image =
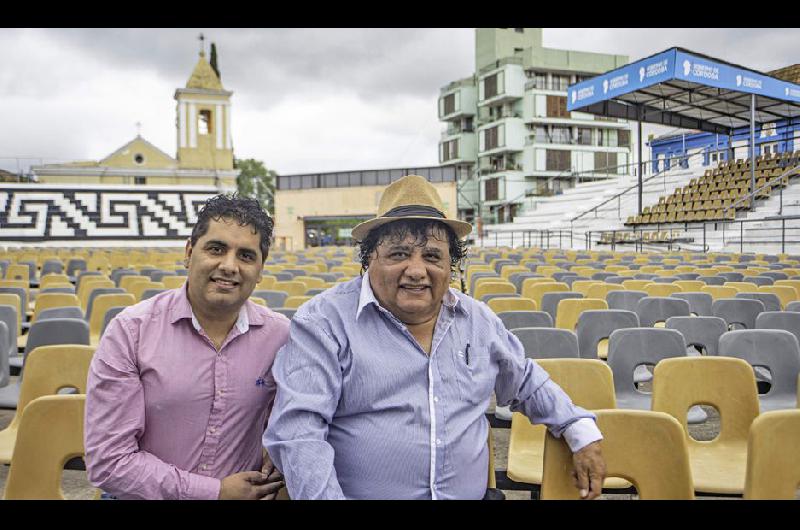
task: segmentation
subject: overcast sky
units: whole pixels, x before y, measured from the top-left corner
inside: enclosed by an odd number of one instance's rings
[[[437,99],[441,86],[474,72],[474,29],[5,29],[0,32],[0,117],[0,167],[13,170],[31,161],[16,158],[55,160],[102,159],[136,136],[136,122],[142,122],[141,135],[172,156],[176,154],[174,89],[185,86],[198,57],[200,32],[216,44],[223,85],[233,92],[232,137],[237,158],[257,158],[282,174],[374,168],[407,167],[438,164],[437,147],[443,124],[437,119]],[[545,28],[543,35],[545,47],[628,55],[632,61],[677,45],[762,72],[800,62],[800,38],[796,29],[629,29]]]

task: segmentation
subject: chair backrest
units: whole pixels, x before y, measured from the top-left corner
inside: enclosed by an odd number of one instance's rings
[[[161,283],[163,283],[166,289],[173,289],[178,288],[183,286],[187,279],[187,276],[177,275],[175,276],[166,276],[161,279]]]
[[[754,329],[757,315],[766,310],[764,305],[760,300],[732,298],[716,299],[712,305],[712,313],[713,315],[724,319],[729,327],[743,327],[746,329]]]
[[[641,288],[651,297],[665,297],[669,296],[674,293],[682,292],[681,287],[671,284],[667,284],[651,283]]]
[[[744,360],[721,356],[717,357],[685,357],[662,360],[655,368],[653,383],[652,410],[664,412],[676,418],[683,427],[687,441],[690,446],[707,447],[722,445],[732,442],[746,443],[751,423],[759,415],[759,405],[755,378],[752,367]],[[689,407],[698,404],[709,405],[716,408],[720,415],[720,433],[713,441],[695,441],[689,434],[687,427],[687,418]]]
[[[795,500],[797,487],[800,482],[800,461],[797,450],[800,439],[800,410],[782,410],[762,413],[753,422],[750,429],[747,450],[747,463],[744,495],[744,499],[772,499]]]
[[[120,306],[130,306],[136,303],[134,296],[129,293],[118,293],[114,294],[108,294],[100,295],[95,298],[91,314],[89,319],[90,331],[92,336],[99,337],[101,333],[102,325],[106,311],[111,307]]]
[[[641,327],[652,327],[661,322],[665,322],[669,317],[676,316],[690,316],[690,308],[689,304],[686,300],[670,297],[650,297],[648,296],[638,301],[635,311],[639,317]]]
[[[609,306],[609,309],[618,309],[622,310],[635,311],[637,305],[639,300],[648,296],[646,292],[633,290],[626,290],[622,291],[610,291],[606,296],[606,300]]]
[[[797,291],[794,287],[786,286],[771,285],[767,286],[760,286],[758,290],[760,292],[772,293],[778,296],[780,300],[782,308],[786,307],[790,302],[797,300]]]
[[[87,308],[90,295],[94,289],[105,288],[113,288],[117,287],[114,282],[101,276],[96,277],[91,277],[87,278],[83,281],[78,289],[77,295],[81,302],[81,307],[85,309]]]
[[[751,299],[762,301],[767,312],[776,311],[780,311],[781,309],[780,299],[774,293],[748,292],[739,292],[734,298]],[[787,311],[789,310],[787,306]]]
[[[512,297],[503,296],[499,297],[496,297],[488,301],[486,305],[496,313],[507,311],[533,311],[537,310],[536,304],[533,300],[519,297]]]
[[[120,276],[118,281],[117,286],[124,289],[129,292],[131,291],[131,287],[136,283],[141,282],[149,282],[150,280],[149,276],[133,273],[127,273]]]
[[[557,312],[558,304],[561,300],[583,298],[583,294],[579,293],[566,291],[561,291],[557,292],[549,292],[542,294],[541,299],[541,305],[540,303],[541,310],[547,312],[551,317],[554,323],[557,317]]]
[[[46,320],[56,318],[61,318],[84,319],[84,314],[80,307],[72,306],[67,306],[63,307],[55,307],[43,310],[39,313],[37,321]]]
[[[44,396],[30,402],[23,410],[5,490],[4,499],[9,500],[61,500],[65,499],[61,486],[61,480],[64,466],[70,459],[84,455],[83,434],[83,424],[86,395],[67,395]]]
[[[727,279],[721,276],[702,276],[697,279],[703,281],[706,285],[706,287],[716,287],[723,286]]]
[[[699,291],[702,287],[706,285],[704,282],[697,280],[679,280],[673,283],[680,287],[682,291],[679,292],[695,292]]]
[[[43,310],[58,307],[72,306],[76,307],[80,307],[80,301],[76,295],[67,293],[48,293],[37,296],[34,311],[30,321],[33,323],[37,320],[39,313]]]
[[[81,345],[90,345],[90,328],[86,321],[82,319],[72,318],[56,318],[38,321],[32,325],[29,331],[24,353],[26,366],[28,354],[38,347],[52,345],[74,344]]]
[[[749,283],[753,283],[759,286],[769,286],[774,284],[774,279],[762,276],[751,276],[746,278]]]
[[[751,329],[726,332],[719,339],[719,355],[743,359],[753,366],[767,367],[771,374],[771,386],[768,392],[760,396],[762,408],[766,409],[795,407],[797,397],[797,380],[800,373],[800,343],[793,333],[780,329]]]
[[[645,286],[652,283],[649,278],[647,279],[639,279],[627,280],[623,281],[622,286],[627,290],[638,291],[642,291]]]
[[[264,290],[255,290],[252,295],[253,296],[261,298],[265,300],[267,307],[274,308],[284,307],[284,301],[288,298],[288,294],[284,291]]]
[[[53,273],[47,274],[43,271],[39,286],[40,290],[45,288],[52,284],[65,283],[69,285],[70,281],[67,275],[63,274],[55,274]]]
[[[570,330],[575,330],[579,317],[583,311],[590,310],[608,309],[608,304],[604,299],[585,298],[581,299],[569,299],[561,300],[557,307],[557,313],[555,327]]]
[[[88,321],[91,316],[92,311],[94,306],[94,300],[99,296],[107,294],[124,294],[128,292],[119,287],[101,287],[99,288],[94,288],[88,293],[85,317]]]
[[[272,311],[282,314],[288,318],[290,319],[293,317],[297,310],[293,308],[290,308],[281,307],[277,308],[271,308]]]
[[[697,291],[699,292],[691,292],[673,293],[670,297],[687,301],[689,303],[690,313],[699,316],[712,316],[712,311],[713,299],[709,293]]]
[[[639,395],[634,382],[634,372],[637,366],[644,364],[656,365],[664,359],[685,356],[686,350],[684,338],[678,331],[658,328],[643,328],[621,329],[612,332],[609,338],[609,344],[608,363],[614,375],[615,392],[618,398],[625,396]]]
[[[134,296],[137,301],[141,301],[144,291],[152,289],[166,289],[165,285],[160,282],[147,281],[143,282],[137,282],[130,287],[130,291]]]
[[[517,328],[510,331],[521,341],[526,357],[534,359],[567,358],[579,358],[578,338],[573,331],[555,328],[531,328]]]
[[[128,306],[115,306],[109,308],[104,315],[103,322],[100,335],[102,335],[110,322],[115,317]]]
[[[732,287],[738,290],[739,293],[746,292],[758,292],[758,287],[755,283],[749,282],[738,281],[738,282],[733,281],[729,281],[722,285],[725,287]]]
[[[700,289],[701,292],[705,292],[711,295],[714,300],[722,298],[734,298],[739,291],[732,287],[725,287],[721,285],[708,285]]]
[[[608,339],[614,330],[628,328],[639,328],[639,318],[633,311],[607,309],[609,310],[592,310],[584,311],[579,317],[576,330],[581,358],[588,359],[598,359],[598,343],[604,339]]]
[[[720,336],[728,331],[727,324],[722,318],[710,316],[700,316],[694,317],[678,316],[668,318],[666,322],[665,328],[679,331],[683,336],[687,347],[692,346],[702,346],[706,351],[707,355],[718,355],[718,345]]]
[[[681,426],[675,419],[667,414],[649,411],[625,410],[597,410],[597,423],[604,437],[601,445],[606,468],[607,476],[624,478],[635,486],[640,500],[668,499],[692,500],[694,493],[688,448]],[[580,499],[571,474],[573,467],[572,454],[565,442],[555,438],[548,433],[545,441],[541,499]]]
[[[506,329],[511,330],[518,328],[525,328],[532,327],[536,328],[543,327],[553,328],[553,320],[548,313],[541,311],[503,311],[496,314],[503,323]]]
[[[538,279],[534,278],[532,279],[527,279],[523,282],[522,291],[522,297],[532,299],[537,305],[537,307],[542,307],[542,297],[545,293],[556,292],[569,292],[569,287],[566,283],[558,282],[539,282],[533,283]]]
[[[616,291],[621,291],[625,289],[621,285],[606,283],[597,283],[589,287],[586,292],[586,298],[595,298],[606,299],[607,292]]]
[[[13,334],[14,340],[14,345],[16,346],[17,337],[22,331],[21,327],[20,308],[18,301],[18,297],[15,295],[0,294],[0,320],[5,321],[9,328],[9,331]],[[9,299],[4,299],[5,295],[9,297]]]
[[[150,288],[144,290],[141,294],[139,300],[142,301],[149,299],[158,294],[167,290],[166,288]]]
[[[800,340],[800,313],[791,311],[765,311],[757,316],[756,321],[755,329],[781,329],[792,333]]]
[[[10,339],[11,333],[8,325],[2,318],[2,314],[0,314],[0,388],[7,386],[10,382],[10,366],[9,362],[10,348],[11,344]],[[9,308],[9,306],[0,306],[0,310]],[[16,348],[16,343],[13,344]]]
[[[288,296],[284,302],[284,308],[296,309],[300,307],[304,303],[311,299],[311,296]]]

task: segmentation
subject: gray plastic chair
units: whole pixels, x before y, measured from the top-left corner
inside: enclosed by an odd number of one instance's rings
[[[44,310],[39,313],[37,317],[37,321],[58,318],[78,318],[80,319],[84,318],[83,312],[80,307],[72,306],[68,306],[66,307],[56,307]]]
[[[147,289],[142,292],[141,296],[140,301],[146,300],[160,293],[169,290],[164,288],[150,288],[152,289]]]
[[[504,311],[497,314],[497,315],[503,323],[506,329],[511,330],[519,328],[526,328],[533,327],[537,328],[548,327],[552,328],[554,321],[549,313],[542,311]]]
[[[521,294],[522,285],[525,279],[531,278],[542,277],[542,275],[530,272],[517,272],[512,274],[508,276],[508,281],[514,285],[517,292]]]
[[[772,255],[764,255],[762,259],[768,263],[777,263],[779,260],[778,256]]]
[[[635,311],[639,318],[641,327],[652,327],[658,322],[665,322],[669,317],[676,316],[690,316],[691,313],[689,303],[685,300],[669,297],[648,297],[643,298],[637,303]]]
[[[573,282],[578,281],[582,281],[589,280],[589,278],[585,276],[566,276],[568,277],[564,277],[564,282],[562,283],[566,283],[571,289],[572,287]]]
[[[698,280],[703,281],[708,285],[716,286],[720,286],[724,285],[724,283],[728,281],[725,277],[721,276],[707,276],[703,277],[699,277]]]
[[[788,331],[775,329],[756,329],[752,330],[738,330],[725,333],[719,340],[719,354],[743,359],[755,367],[765,367],[771,373],[771,386],[767,394],[759,394],[760,412],[782,409],[793,409],[797,407],[797,379],[800,372],[800,344],[794,334]]]
[[[100,276],[103,274],[99,271],[90,271],[82,270],[79,275],[75,277],[75,288],[77,293],[80,288],[81,282],[84,277],[95,276]]]
[[[591,278],[593,280],[605,281],[607,278],[611,277],[616,276],[616,274],[611,272],[597,272],[592,275]]]
[[[45,275],[53,273],[54,274],[62,274],[64,269],[63,263],[59,260],[54,260],[46,260],[42,265],[40,274],[40,278],[43,278]]]
[[[764,272],[760,272],[759,276],[771,278],[774,280],[784,280],[788,279],[788,274],[783,272],[775,271],[768,271]]]
[[[5,350],[7,357],[13,357],[17,355],[17,339],[18,335],[17,318],[17,309],[15,306],[7,305],[0,305],[0,322],[3,322],[8,328],[8,334],[7,338],[8,342],[7,347]],[[3,342],[0,340],[0,352],[3,352]]]
[[[252,296],[263,298],[268,308],[281,308],[288,297],[288,293],[282,291],[268,290],[257,290],[253,292]]]
[[[674,275],[677,277],[681,280],[689,281],[693,281],[697,279],[700,275],[697,273],[681,273]]]
[[[0,293],[4,293],[17,294],[20,298],[23,315],[21,315],[21,322],[25,323],[26,315],[24,314],[28,308],[29,302],[25,289],[21,287],[0,287]]]
[[[721,272],[716,276],[721,276],[727,279],[727,281],[734,282],[742,282],[744,277],[743,273],[735,272]]]
[[[615,291],[609,291],[606,296],[606,300],[610,309],[617,309],[621,310],[634,311],[639,301],[649,295],[645,291],[626,290],[617,290]]]
[[[40,289],[38,294],[57,293],[64,293],[75,294],[75,287],[47,287],[49,288]]]
[[[472,293],[475,291],[476,280],[483,277],[487,277],[497,278],[499,281],[501,278],[498,274],[490,272],[475,272],[470,279],[469,292]]]
[[[550,293],[543,293],[541,301],[541,310],[549,314],[554,322],[556,321],[558,303],[562,300],[566,299],[583,298],[583,294],[575,292],[552,292]]]
[[[723,255],[722,255],[715,256],[715,260],[714,258],[715,263],[728,262],[732,259],[731,256]]]
[[[755,329],[778,329],[790,332],[800,341],[800,313],[789,311],[765,311],[757,316],[755,324]]]
[[[275,308],[271,310],[273,311],[282,314],[285,316],[290,319],[293,318],[294,314],[296,313],[296,309],[292,308]]]
[[[689,304],[691,313],[697,316],[712,316],[713,297],[709,294],[704,292],[680,292],[678,293],[673,293],[669,296],[687,301]]]
[[[609,338],[610,334],[617,329],[639,328],[639,317],[632,311],[608,309],[610,310],[586,310],[581,313],[577,322],[576,333],[578,338],[580,357],[588,359],[598,359],[597,350],[598,343],[602,340]]]
[[[282,272],[278,272],[271,274],[276,277],[277,281],[290,281],[295,277],[291,273],[283,271]]]
[[[638,273],[633,276],[633,279],[640,280],[651,280],[658,277],[656,274],[648,273]]]
[[[10,382],[10,369],[9,358],[10,332],[9,328],[4,321],[0,320],[0,388],[8,386]],[[0,306],[0,308],[9,307],[7,306]]]
[[[160,271],[155,271],[151,276],[151,280],[155,282],[161,282],[164,277],[169,276],[176,276],[176,273],[174,271],[170,271],[158,270]]]
[[[745,292],[743,293],[737,293],[734,298],[758,300],[764,304],[765,311],[781,311],[780,300],[775,294],[771,293],[749,292]],[[788,311],[788,304],[787,309]]]
[[[111,281],[113,281],[116,286],[119,286],[122,277],[126,275],[139,275],[140,273],[134,269],[126,268],[121,268],[117,269],[114,269],[111,273],[109,277]]]
[[[337,280],[337,276],[335,274],[329,273],[314,273],[310,276],[314,277],[319,278],[326,282],[334,282]]]
[[[671,276],[667,277],[659,277],[652,279],[653,283],[667,283],[667,284],[671,283],[675,281],[681,281],[679,280],[681,279],[676,276]]]
[[[68,261],[66,269],[66,274],[72,281],[77,275],[79,273],[87,270],[87,262],[83,259],[77,258],[73,258]]]
[[[323,292],[328,289],[326,288],[311,288],[313,289],[308,289],[306,292],[306,296],[314,296]]]
[[[186,269],[180,269],[173,271],[175,272],[177,276],[188,276],[188,270]]]
[[[753,276],[747,277],[746,281],[752,283],[756,284],[757,286],[774,285],[774,279],[766,276],[758,275],[760,276]]]
[[[730,329],[754,329],[757,315],[765,311],[765,305],[759,300],[735,298],[724,298],[715,300],[712,305],[712,314],[725,320]]]
[[[101,329],[101,336],[102,336],[106,328],[113,318],[123,311],[127,306],[115,306],[110,308],[106,311]]]
[[[785,311],[792,312],[800,312],[800,301],[795,301],[788,303],[786,306]]]
[[[567,358],[580,358],[577,335],[573,331],[556,328],[540,328],[530,327],[528,328],[518,328],[510,331],[521,341],[525,351],[526,357],[534,359]]]
[[[307,275],[307,271],[300,269],[292,269],[286,268],[281,271],[281,272],[286,273],[288,273],[292,275],[292,277],[299,276],[303,276]]]
[[[557,282],[563,282],[566,277],[574,276],[578,276],[578,274],[573,272],[559,271],[560,272],[556,272],[552,273],[552,278]]]
[[[90,320],[93,308],[93,303],[96,298],[101,295],[106,294],[123,294],[128,292],[126,290],[119,287],[105,287],[103,288],[98,288],[93,290],[89,295],[86,312],[84,318],[88,321]]]
[[[495,298],[504,298],[508,297],[513,298],[521,298],[521,295],[517,293],[491,293],[482,295],[481,300],[483,303],[487,303],[491,300]]]
[[[718,355],[718,347],[719,337],[728,331],[727,324],[722,318],[711,316],[699,316],[693,317],[680,316],[678,317],[670,317],[666,322],[666,329],[674,329],[682,334],[687,347],[687,351],[689,355],[699,355],[693,346],[698,346],[705,350],[706,354],[712,356]]]
[[[684,339],[680,332],[668,329],[650,328],[634,328],[615,330],[609,338],[608,364],[612,371],[617,403],[618,408],[651,410],[651,394],[645,393],[636,388],[635,372],[639,366],[646,364],[655,366],[661,359],[686,356],[686,347]],[[707,415],[698,405],[689,410],[687,422],[692,424],[705,422]]]
[[[606,283],[615,284],[622,284],[625,280],[629,279],[629,278],[622,276],[618,276],[614,275],[616,276],[611,276],[606,278],[605,281]]]

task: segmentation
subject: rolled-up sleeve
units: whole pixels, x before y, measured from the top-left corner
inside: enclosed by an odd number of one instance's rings
[[[145,411],[144,392],[136,360],[137,334],[133,325],[122,316],[111,321],[99,344],[91,364],[88,379],[84,430],[87,472],[89,481],[96,487],[121,499],[188,499],[209,500],[218,498],[221,480],[189,472],[164,462],[151,453],[140,450],[138,442],[143,433],[145,425]]]
[[[275,401],[263,439],[263,444],[276,466],[284,475],[291,499],[344,499],[334,466],[334,449],[327,441],[328,427],[337,408],[342,386],[342,376],[338,343],[325,328],[325,322],[297,313],[291,323],[289,341],[277,354],[273,369],[277,390]]]
[[[550,379],[549,374],[532,359],[525,357],[524,348],[518,338],[504,327],[499,319],[493,319],[495,339],[491,342],[490,353],[499,366],[495,389],[498,406],[510,406],[511,411],[524,413],[532,423],[544,424],[555,437],[563,437],[574,453],[589,444],[602,439],[602,435],[596,425],[594,414],[573,404],[569,396],[554,382]]]

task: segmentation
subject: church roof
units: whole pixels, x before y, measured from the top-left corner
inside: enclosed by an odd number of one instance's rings
[[[224,90],[221,81],[211,66],[206,60],[204,54],[201,54],[198,61],[186,85],[186,88],[195,89],[218,90]]]

